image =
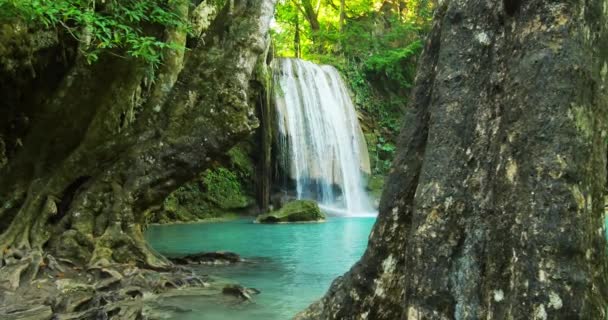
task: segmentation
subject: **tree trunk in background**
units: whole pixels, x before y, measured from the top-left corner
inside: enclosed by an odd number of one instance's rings
[[[299,14],[296,10],[295,21],[295,27],[294,44],[294,48],[295,58],[300,58],[301,56],[301,44],[300,31],[299,18]]]
[[[318,13],[313,6],[311,0],[303,0],[298,4],[297,0],[293,0],[299,10],[303,13],[304,17],[308,22],[311,29],[311,38],[314,45],[314,50],[318,53],[322,53],[322,46],[321,42],[319,38],[320,24],[318,20]]]
[[[340,11],[339,20],[340,32],[343,32],[344,30],[344,26],[346,18],[346,14],[345,9],[346,11],[345,4],[345,0],[340,0]]]
[[[320,24],[318,20],[318,13],[313,6],[311,0],[302,0],[302,5],[305,16],[305,17],[309,23],[312,31],[315,32],[320,30]]]
[[[604,190],[606,183],[606,144],[608,97],[608,4],[605,0],[577,1],[446,1],[440,3],[435,14],[434,27],[421,59],[415,89],[398,146],[399,151],[386,184],[380,207],[380,213],[364,256],[349,272],[335,281],[325,296],[296,318],[306,319],[605,319],[608,294],[606,245],[604,221]]]
[[[35,103],[19,105],[29,116],[30,126],[19,140],[21,145],[0,169],[0,198],[3,204],[0,210],[0,258],[17,252],[46,250],[58,256],[89,264],[134,263],[146,267],[164,267],[168,262],[149,249],[143,238],[142,228],[146,211],[160,204],[169,193],[210,166],[212,162],[253,131],[258,125],[250,99],[255,65],[266,63],[265,51],[268,45],[268,27],[273,14],[275,0],[253,1],[230,1],[211,21],[199,46],[183,54],[175,53],[167,58],[153,87],[146,77],[146,70],[136,62],[107,55],[91,66],[76,61],[72,66],[68,66],[54,89],[42,88],[48,95]],[[185,35],[168,30],[167,37],[185,44]],[[0,106],[9,109],[20,100],[16,99]],[[187,14],[188,1],[177,1],[185,6],[181,12]]]

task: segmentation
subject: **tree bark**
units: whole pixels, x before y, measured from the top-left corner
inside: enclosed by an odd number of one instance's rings
[[[302,5],[305,17],[309,23],[312,31],[315,32],[320,30],[320,24],[318,20],[318,11],[314,9],[311,0],[302,0]]]
[[[199,45],[188,52],[186,60],[181,54],[168,55],[155,85],[151,85],[144,68],[135,61],[107,55],[91,66],[78,62],[65,73],[49,99],[43,100],[32,114],[31,126],[23,139],[23,145],[0,171],[0,196],[4,203],[0,210],[0,248],[0,267],[2,254],[10,255],[13,250],[30,251],[48,250],[55,255],[88,264],[133,263],[146,267],[165,267],[169,262],[151,250],[144,241],[142,232],[146,211],[158,205],[171,191],[194,177],[258,126],[254,105],[249,103],[255,65],[266,62],[264,54],[268,45],[268,28],[274,9],[275,0],[253,1],[241,0],[228,3],[212,22]],[[185,35],[169,31],[168,37],[185,43]],[[180,12],[188,12],[182,5]]]
[[[607,263],[604,218],[604,202],[606,179],[606,140],[608,101],[608,3],[604,0],[580,1],[520,1],[488,2],[476,0],[460,1],[441,1],[434,16],[434,26],[421,59],[415,88],[398,145],[398,151],[382,197],[379,216],[371,234],[368,248],[361,260],[345,275],[336,279],[325,296],[295,318],[304,319],[605,319],[608,302]]]
[[[295,25],[294,44],[294,48],[295,58],[300,58],[301,56],[301,42],[300,31],[299,14],[296,10],[295,19]]]
[[[345,0],[340,0],[340,5],[339,20],[340,32],[342,33],[344,30],[344,26],[346,18],[346,13]]]

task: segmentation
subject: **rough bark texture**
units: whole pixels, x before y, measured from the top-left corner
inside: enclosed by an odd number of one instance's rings
[[[27,120],[27,127],[21,136],[10,136],[10,151],[0,168],[0,221],[0,248],[0,268],[4,257],[13,256],[14,251],[46,250],[58,256],[89,264],[132,263],[149,267],[164,267],[169,263],[148,248],[141,233],[146,211],[160,203],[170,192],[202,171],[215,159],[253,131],[258,125],[254,106],[249,103],[256,63],[265,63],[265,51],[268,46],[268,29],[275,1],[242,0],[229,2],[214,15],[194,47],[185,55],[177,53],[168,55],[155,83],[151,84],[144,67],[135,61],[106,55],[93,65],[86,65],[77,58],[52,69],[34,59],[18,54],[17,49],[0,47],[3,58],[17,66],[25,64],[44,65],[42,76],[49,74],[56,78],[57,87],[44,87],[40,99],[26,99],[40,76],[20,77],[25,84],[17,84],[15,89],[23,95],[4,103],[1,109],[15,120],[21,112]],[[185,35],[175,30],[166,30],[166,37],[185,44]],[[4,80],[18,78],[20,70],[10,73],[10,64],[4,64],[2,69]],[[177,1],[178,11],[187,15],[187,1]],[[52,38],[47,47],[55,51],[59,40]],[[13,131],[3,123],[2,133]],[[41,55],[28,48],[32,58]],[[36,38],[25,31],[24,38]]]
[[[608,2],[604,0],[580,1],[512,1],[446,0],[438,5],[431,34],[421,60],[414,93],[391,172],[382,198],[379,217],[370,237],[369,246],[361,260],[347,273],[335,281],[325,296],[295,318],[304,319],[605,319],[608,302],[607,263],[604,218],[604,189],[606,182],[606,140],[608,101]]]
[[[273,85],[272,72],[269,66],[271,62],[272,52],[268,52],[267,56],[269,57],[265,64],[260,64],[256,74],[257,83],[262,84],[258,91],[257,102],[256,104],[260,121],[260,130],[257,131],[257,140],[261,151],[257,160],[256,177],[257,201],[260,211],[267,212],[270,207],[270,197],[272,181],[272,151],[274,115],[272,108],[274,104],[272,91],[274,90]]]

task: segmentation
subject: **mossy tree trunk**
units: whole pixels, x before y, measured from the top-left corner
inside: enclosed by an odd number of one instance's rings
[[[274,133],[275,115],[273,111],[274,100],[273,96],[274,84],[272,73],[270,67],[273,57],[272,46],[270,46],[267,55],[268,58],[265,64],[259,64],[256,73],[256,80],[261,86],[259,89],[256,103],[260,122],[260,130],[258,130],[256,140],[259,144],[260,151],[256,160],[257,165],[256,170],[256,195],[259,208],[262,212],[268,211],[270,207],[270,203],[272,180],[272,145]]]
[[[604,0],[580,1],[459,1],[447,0],[439,3],[434,19],[434,27],[421,58],[415,90],[380,206],[380,214],[363,257],[349,272],[335,281],[326,296],[299,315],[301,319],[605,319],[608,294],[604,202],[606,179],[606,143],[608,100],[608,3]]]
[[[92,65],[83,64],[78,57],[65,66],[56,86],[34,104],[21,105],[18,98],[3,105],[4,109],[27,108],[28,127],[9,157],[7,164],[0,169],[0,221],[0,244],[6,257],[16,252],[47,250],[53,254],[79,262],[92,264],[133,263],[147,267],[165,267],[169,262],[149,249],[143,238],[142,228],[146,211],[158,205],[170,192],[208,167],[214,160],[251,133],[258,125],[254,107],[249,104],[252,76],[257,63],[265,63],[265,51],[268,45],[268,26],[274,10],[274,0],[254,1],[230,1],[217,12],[209,27],[186,55],[178,52],[168,53],[154,83],[150,82],[147,69],[136,61],[107,55]],[[176,30],[168,30],[164,33],[171,40],[185,44],[186,35]],[[178,1],[179,11],[187,15],[189,1]]]

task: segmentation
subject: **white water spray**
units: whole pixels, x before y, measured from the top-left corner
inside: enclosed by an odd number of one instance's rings
[[[364,180],[361,172],[364,166],[369,170],[369,160],[365,143],[353,104],[344,83],[336,69],[330,66],[321,66],[298,59],[277,59],[275,63],[275,77],[278,84],[276,97],[279,132],[279,147],[283,160],[283,168],[296,183],[297,198],[311,198],[317,200],[325,210],[338,215],[360,216],[376,215],[364,186]]]

